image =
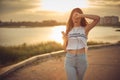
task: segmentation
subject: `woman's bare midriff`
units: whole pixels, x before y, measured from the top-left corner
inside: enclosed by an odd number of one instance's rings
[[[80,48],[82,49],[70,50],[66,50],[70,53],[75,54],[80,54],[83,53],[81,54],[85,53],[86,53],[86,52],[85,48]]]

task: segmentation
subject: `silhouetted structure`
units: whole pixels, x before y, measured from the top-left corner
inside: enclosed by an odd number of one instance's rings
[[[47,20],[40,22],[29,22],[31,21],[25,22],[26,21],[20,22],[13,22],[11,19],[10,22],[2,22],[1,20],[0,25],[0,27],[24,27],[22,26],[27,27],[38,27],[51,26],[61,25],[65,25],[65,23],[63,22],[58,22],[54,20]]]
[[[99,25],[112,26],[120,26],[119,17],[117,16],[103,16],[105,17],[101,17],[99,24]]]
[[[17,22],[13,22],[12,19],[8,22],[2,22],[0,19],[0,27],[40,27],[51,26],[64,25],[67,23],[65,22],[58,22],[55,20],[45,20],[41,22],[35,22],[27,21]],[[119,17],[117,16],[103,16],[105,17],[101,17],[100,20],[100,22],[96,25],[105,26],[119,26],[120,27]]]

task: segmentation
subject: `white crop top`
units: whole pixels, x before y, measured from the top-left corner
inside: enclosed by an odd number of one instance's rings
[[[68,44],[66,48],[66,50],[74,50],[83,48],[87,48],[87,38],[85,34],[85,28],[80,26],[81,27],[73,27],[73,28],[68,34]]]

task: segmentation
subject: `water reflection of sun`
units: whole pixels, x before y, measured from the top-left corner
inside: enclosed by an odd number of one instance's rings
[[[62,36],[61,31],[65,31],[65,28],[67,27],[63,26],[57,26],[53,28],[52,31],[52,35],[51,36],[52,40],[53,40],[62,44],[63,44]]]

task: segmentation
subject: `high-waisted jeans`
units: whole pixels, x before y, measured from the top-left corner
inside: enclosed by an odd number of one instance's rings
[[[67,79],[70,80],[83,80],[84,76],[85,73],[88,66],[87,59],[87,57],[85,53],[76,54],[68,53],[67,51],[65,59],[65,68],[67,76]]]

